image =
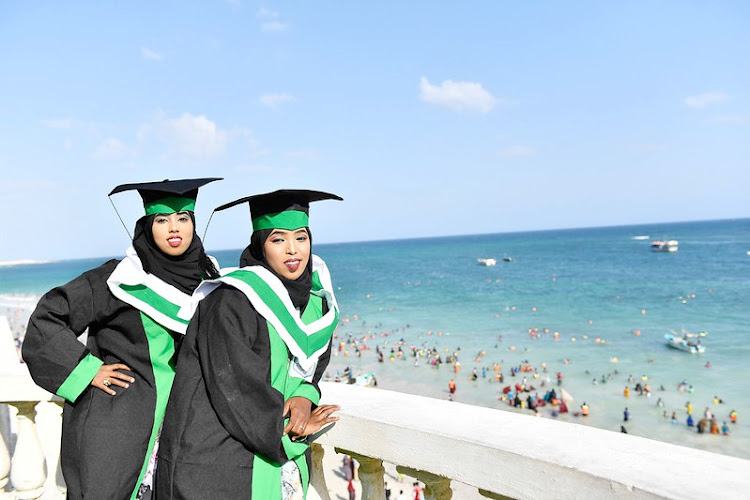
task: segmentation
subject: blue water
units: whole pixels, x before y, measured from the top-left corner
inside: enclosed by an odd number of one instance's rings
[[[750,397],[746,395],[749,376],[750,332],[750,219],[432,238],[427,239],[315,245],[314,252],[325,259],[331,270],[344,321],[337,330],[338,341],[351,339],[369,347],[360,357],[347,345],[333,358],[328,372],[333,375],[350,365],[355,372],[374,371],[381,387],[446,399],[448,379],[457,379],[456,400],[509,410],[498,398],[501,386],[492,380],[493,372],[482,378],[482,368],[500,362],[508,384],[508,369],[526,360],[538,368],[545,361],[550,372],[531,382],[543,394],[542,381],[562,371],[566,390],[573,395],[572,411],[585,400],[593,411],[586,420],[565,414],[560,419],[615,430],[621,428],[623,407],[628,407],[632,418],[625,424],[629,433],[750,459]],[[28,308],[38,295],[107,260],[102,258],[0,268],[0,306]],[[443,354],[458,352],[462,370],[456,375],[449,366],[430,367],[424,359],[377,362],[373,349],[377,343],[386,353],[402,339],[405,351],[413,345],[435,347]],[[684,426],[686,401],[693,403],[695,418],[708,406],[722,424],[732,408],[740,415],[729,436],[699,435]],[[663,334],[683,329],[708,334],[702,339],[707,351],[702,355],[692,355],[667,348]],[[678,239],[678,253],[651,253],[648,243],[655,239]],[[638,396],[628,378],[646,376],[653,391],[652,397]],[[240,249],[211,252],[223,266],[237,265]],[[495,267],[479,266],[475,260],[483,256],[498,259]],[[686,379],[693,388],[693,393],[677,391],[677,384]],[[662,412],[676,412],[679,424],[670,424]],[[25,315],[15,311],[14,326],[22,328]],[[473,383],[468,377],[475,366],[481,378]],[[624,385],[630,385],[630,398],[623,397]],[[528,334],[534,327],[541,333],[536,339]],[[725,403],[714,404],[714,394]],[[640,235],[650,236],[644,240],[632,239]],[[655,405],[660,397],[665,408]],[[513,262],[501,261],[507,254]]]

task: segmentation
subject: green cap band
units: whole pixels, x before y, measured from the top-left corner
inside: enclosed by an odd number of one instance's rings
[[[194,211],[196,200],[191,198],[171,197],[164,198],[145,204],[146,215],[162,213],[170,214],[175,212],[186,211]]]
[[[294,230],[309,226],[309,217],[305,212],[292,210],[288,210],[274,214],[269,214],[252,219],[253,230],[256,231],[266,229],[275,229]]]

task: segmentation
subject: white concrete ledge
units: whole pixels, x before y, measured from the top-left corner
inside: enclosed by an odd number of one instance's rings
[[[55,401],[61,402],[62,398],[48,392],[35,384],[31,378],[25,366],[22,367],[26,370],[26,375],[10,376],[0,376],[0,403],[25,402]]]
[[[522,499],[575,498],[669,498],[680,499],[737,498],[740,492],[750,492],[750,461],[586,426],[481,407],[382,390],[334,383],[322,383],[323,403],[335,403],[341,406],[340,421],[318,439],[317,443],[337,447],[391,463],[429,472],[505,496]]]

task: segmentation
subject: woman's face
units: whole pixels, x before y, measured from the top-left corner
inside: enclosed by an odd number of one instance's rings
[[[191,217],[187,211],[173,213],[168,215],[162,214],[155,215],[152,225],[152,232],[154,241],[161,252],[169,256],[180,256],[187,250],[192,242],[194,234],[194,226]]]
[[[310,257],[311,246],[308,231],[304,228],[291,231],[274,229],[264,243],[264,252],[267,263],[277,274],[285,278],[294,280],[300,277],[306,268]]]

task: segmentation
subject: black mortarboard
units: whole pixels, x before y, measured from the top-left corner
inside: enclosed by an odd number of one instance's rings
[[[204,185],[223,178],[201,178],[197,179],[166,180],[153,182],[125,184],[117,186],[110,192],[109,196],[124,191],[137,190],[142,197],[147,215],[158,213],[169,213],[187,210],[194,211],[198,189]]]
[[[329,199],[343,201],[341,197],[334,194],[318,191],[285,189],[272,192],[244,197],[217,207],[214,211],[220,211],[245,202],[249,204],[254,231],[265,229],[278,229],[295,230],[309,225],[309,203]]]

